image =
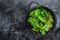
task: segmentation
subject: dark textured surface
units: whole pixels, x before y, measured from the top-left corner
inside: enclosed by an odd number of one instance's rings
[[[60,0],[0,0],[0,40],[60,40]],[[56,16],[57,19],[55,20],[57,20],[56,27],[54,30],[54,32],[50,32],[45,36],[40,37],[40,36],[36,34],[32,34],[26,27],[28,27],[24,25],[26,25],[25,22],[26,15],[28,10],[27,11],[29,3],[34,1],[40,3],[38,4],[43,4],[44,6],[49,8],[53,11]],[[36,5],[34,3],[34,5],[32,7]]]

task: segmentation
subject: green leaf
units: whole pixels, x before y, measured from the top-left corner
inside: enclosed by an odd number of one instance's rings
[[[37,16],[40,15],[40,9],[36,9],[35,12],[36,17]]]
[[[45,30],[41,29],[40,28],[41,35],[45,35],[46,34]]]
[[[38,16],[39,20],[44,23],[47,21],[44,17],[40,16]]]
[[[33,11],[30,12],[29,16],[33,16],[35,13],[34,9]]]

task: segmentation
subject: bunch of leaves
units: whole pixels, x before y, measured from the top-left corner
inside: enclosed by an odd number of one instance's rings
[[[53,15],[52,17],[51,12],[45,9],[44,8],[42,5],[38,6],[33,10],[32,10],[29,14],[28,22],[31,23],[29,24],[33,26],[31,28],[33,32],[36,32],[42,35],[45,35],[47,31],[48,32],[53,26],[54,20],[53,19]]]

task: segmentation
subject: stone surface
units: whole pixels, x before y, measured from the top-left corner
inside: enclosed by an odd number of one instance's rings
[[[59,37],[60,34],[60,30],[59,32],[60,28],[60,0],[0,0],[0,40],[60,40],[60,35]],[[25,21],[27,14],[28,10],[28,6],[30,2],[38,2],[39,4],[43,4],[44,6],[49,8],[54,12],[55,16],[57,19],[56,18],[57,21],[56,26],[54,30],[54,32],[50,32],[46,35],[45,36],[41,36],[36,34],[31,33],[30,29],[29,31],[26,25]],[[32,6],[31,7],[37,6],[35,5],[37,4],[32,4]]]

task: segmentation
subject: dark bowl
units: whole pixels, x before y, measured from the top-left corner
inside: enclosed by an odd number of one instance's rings
[[[33,34],[41,35],[37,33],[32,31],[31,29],[32,25],[31,26],[29,22],[27,22],[27,21],[29,17],[29,14],[31,11],[36,9],[36,7],[29,9],[26,17],[26,25],[28,30]],[[47,7],[42,7],[48,11],[50,11],[52,16],[53,16],[54,21],[53,26],[50,31],[46,33],[46,35],[50,32],[54,32],[54,30],[56,26],[56,20],[57,22],[56,17],[53,11]],[[39,5],[38,4],[38,6],[39,6]]]

